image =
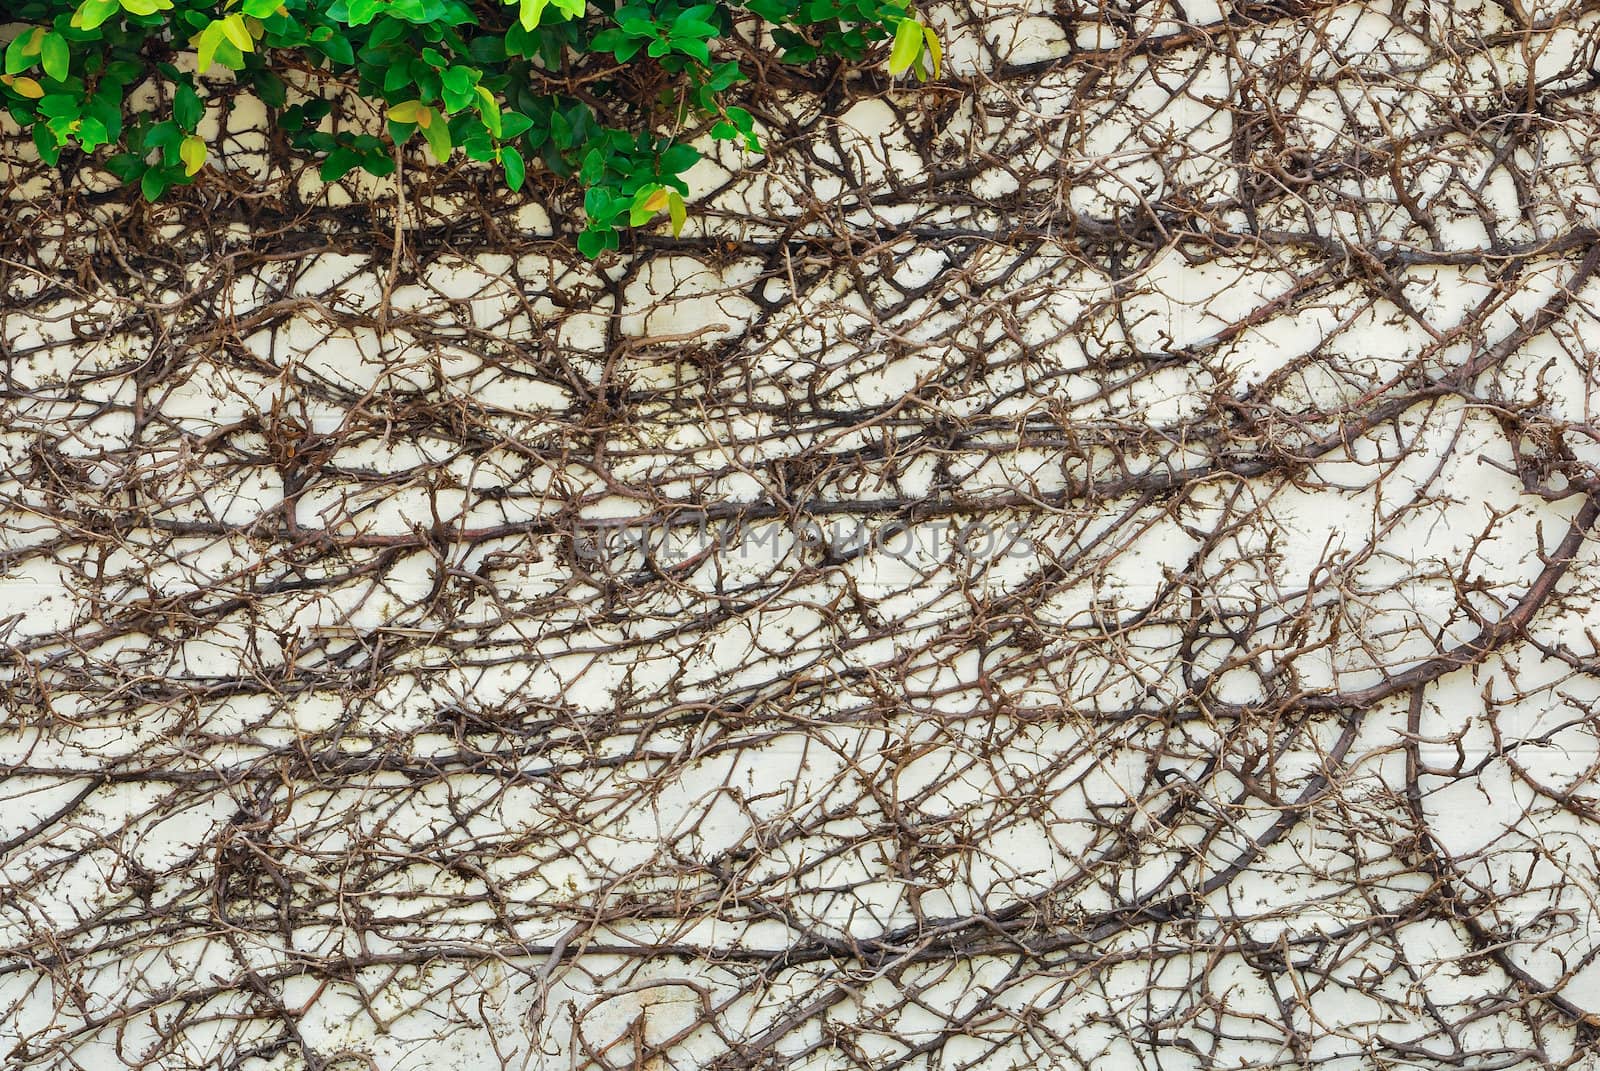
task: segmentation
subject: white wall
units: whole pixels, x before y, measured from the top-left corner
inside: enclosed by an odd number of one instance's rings
[[[949,76],[938,85],[817,94],[800,85],[763,118],[772,155],[700,164],[690,231],[591,268],[550,237],[574,212],[570,190],[514,206],[414,161],[396,257],[392,186],[328,190],[271,162],[250,106],[227,118],[218,174],[172,205],[69,200],[12,136],[3,153],[16,178],[3,235],[0,527],[0,1058],[11,1068],[681,1068],[1586,1067],[1600,1011],[1596,758],[1597,433],[1594,14],[1514,3],[1216,10],[1208,6],[930,8],[948,43]],[[631,534],[671,541],[648,569]],[[842,540],[824,555],[808,523]]]

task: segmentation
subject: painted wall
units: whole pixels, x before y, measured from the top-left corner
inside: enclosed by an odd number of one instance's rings
[[[66,194],[7,130],[0,336],[0,1059],[7,1068],[832,1068],[1589,1067],[1600,1010],[1596,724],[1600,485],[1596,15],[1581,4],[1089,5],[931,7],[948,43],[948,78],[924,87],[778,73],[761,118],[771,156],[707,159],[683,240],[658,233],[596,268],[570,253],[574,193],[553,184],[514,204],[484,176],[412,162],[401,181],[328,188],[277,158],[258,109],[215,90],[219,169],[187,199],[149,209],[118,194]]]

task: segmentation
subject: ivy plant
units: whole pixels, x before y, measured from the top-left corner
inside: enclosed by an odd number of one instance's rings
[[[208,165],[209,147],[200,133],[211,79],[229,76],[246,84],[267,105],[292,148],[318,160],[322,177],[331,182],[357,169],[382,177],[395,169],[396,148],[418,137],[441,164],[456,154],[499,167],[509,188],[520,190],[532,165],[583,184],[586,224],[577,241],[586,256],[619,246],[619,232],[666,216],[675,235],[687,216],[685,173],[701,155],[688,141],[699,130],[757,153],[763,150],[752,113],[730,102],[730,90],[747,77],[724,43],[737,19],[755,19],[785,62],[808,63],[826,56],[860,62],[887,40],[890,74],[938,77],[941,43],[904,0],[284,0],[23,0],[5,4],[0,100],[53,167],[67,151],[91,154],[151,201],[196,179]],[[366,133],[330,128],[331,99],[352,91],[378,109]]]

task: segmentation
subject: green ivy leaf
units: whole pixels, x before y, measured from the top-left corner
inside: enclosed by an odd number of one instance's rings
[[[911,18],[903,18],[896,29],[888,64],[889,73],[893,76],[898,76],[906,72],[921,53],[924,46],[925,38],[923,25]]]
[[[285,106],[287,98],[287,87],[283,79],[269,71],[262,69],[253,72],[254,82],[257,94],[265,105],[274,108],[281,108]]]
[[[683,196],[675,190],[669,193],[668,206],[671,223],[671,232],[674,237],[680,236],[684,228],[687,217],[687,210]]]
[[[369,24],[385,5],[384,0],[348,0],[347,11],[347,24],[352,27],[359,27]]]
[[[159,169],[153,168],[145,172],[141,180],[141,191],[145,199],[152,202],[158,199],[171,183],[165,173]]]
[[[701,156],[700,152],[691,145],[683,144],[678,144],[670,147],[661,154],[660,161],[661,170],[665,173],[674,175],[679,174],[687,170],[700,160]]]
[[[80,116],[83,102],[72,93],[49,93],[40,99],[38,105],[39,114],[54,118],[63,118],[73,122]]]
[[[319,169],[319,175],[322,180],[330,182],[338,180],[362,164],[362,158],[360,154],[349,148],[338,148],[326,158]]]
[[[102,145],[108,144],[114,139],[106,125],[98,118],[91,116],[86,116],[80,119],[77,134],[78,140],[85,151],[91,151]]]
[[[610,228],[602,230],[590,227],[578,235],[577,244],[580,252],[585,256],[591,259],[598,257],[601,252],[608,248],[617,248],[619,244],[615,230]]]
[[[424,121],[418,123],[436,161],[442,163],[449,159],[453,147],[449,126],[444,117],[431,109],[426,109]]]
[[[173,117],[180,127],[191,131],[195,129],[203,116],[204,108],[198,96],[192,88],[181,85],[174,91]]]
[[[88,30],[97,29],[119,11],[120,7],[116,0],[84,0],[73,14],[69,24],[74,28]]]
[[[709,47],[704,41],[696,39],[683,39],[675,37],[671,39],[672,49],[690,56],[705,65],[709,65],[711,61]]]
[[[59,34],[52,31],[44,34],[40,42],[40,61],[46,75],[57,81],[65,81],[68,75],[70,64],[70,51],[66,40]]]
[[[141,174],[144,168],[142,161],[132,153],[122,153],[113,156],[106,160],[105,165],[107,170],[123,182],[131,182]]]
[[[58,163],[63,145],[62,141],[55,135],[47,124],[39,123],[33,127],[33,140],[42,160],[47,164],[53,166]]]
[[[335,63],[347,66],[354,65],[355,61],[353,46],[345,37],[336,35],[329,38],[319,44],[320,51],[329,59]]]
[[[501,131],[498,136],[505,140],[516,139],[528,131],[534,124],[530,117],[521,112],[504,112],[501,117]]]
[[[172,50],[190,49],[203,76],[219,65],[237,72],[274,114],[292,149],[314,156],[329,182],[360,168],[374,175],[393,173],[396,144],[421,133],[435,161],[446,162],[458,148],[472,161],[498,163],[510,190],[525,189],[531,152],[552,174],[582,181],[587,224],[579,243],[588,255],[620,247],[620,227],[651,225],[665,213],[679,235],[687,220],[685,173],[700,159],[697,150],[662,137],[647,109],[617,112],[632,117],[624,130],[606,126],[593,107],[555,79],[581,73],[584,93],[610,94],[633,75],[605,70],[611,64],[646,64],[648,78],[662,81],[651,94],[677,125],[712,120],[714,136],[760,152],[753,116],[721,97],[745,77],[736,61],[712,59],[730,16],[720,3],[685,0],[614,0],[585,21],[588,0],[504,0],[500,18],[476,0],[17,0],[0,17],[12,17],[0,92],[13,118],[28,128],[45,162],[55,164],[64,145],[76,143],[89,152],[110,145],[104,167],[151,199],[193,180],[206,163],[206,146],[195,134],[207,114],[204,94]],[[741,0],[739,7],[764,20],[786,63],[826,54],[855,60],[874,42],[895,38],[893,62],[923,77],[941,66],[937,35],[910,16],[908,0]],[[315,98],[290,106],[283,71],[310,67],[379,104],[388,114],[383,136],[317,129],[332,104]],[[132,87],[170,85],[165,114],[141,101],[137,118],[123,125]],[[907,68],[901,65],[913,27],[924,35]]]
[[[508,187],[514,192],[519,192],[525,182],[526,168],[525,161],[518,150],[510,146],[503,146],[499,151],[501,164],[505,172]]]
[[[33,67],[41,50],[38,43],[43,34],[42,28],[35,27],[20,34],[7,45],[4,58],[4,73],[9,76],[19,74]]]
[[[447,111],[455,112],[473,103],[478,72],[461,66],[452,66],[445,70],[441,77],[443,96]]]

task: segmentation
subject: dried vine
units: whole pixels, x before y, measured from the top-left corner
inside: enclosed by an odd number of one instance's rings
[[[938,8],[947,77],[911,92],[862,67],[815,75],[758,64],[748,100],[771,157],[697,174],[700,211],[681,237],[637,231],[597,266],[574,250],[575,193],[552,182],[516,198],[486,172],[407,159],[397,182],[322,187],[239,99],[212,175],[161,206],[54,180],[19,137],[5,141],[0,408],[0,1061],[12,1068],[787,1068],[1592,1067],[1600,1018],[1600,759],[1597,754],[1600,461],[1595,318],[1600,262],[1600,5],[1394,3],[1095,6]]]

